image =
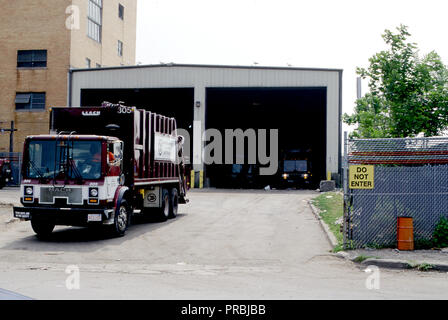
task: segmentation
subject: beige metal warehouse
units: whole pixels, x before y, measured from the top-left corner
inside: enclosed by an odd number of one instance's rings
[[[207,90],[211,88],[257,88],[261,90],[265,88],[324,88],[326,93],[325,100],[326,134],[325,145],[325,172],[330,171],[336,177],[340,174],[341,150],[342,69],[324,69],[281,67],[190,65],[167,64],[163,65],[129,66],[92,69],[74,69],[69,71],[69,90],[68,105],[74,107],[82,105],[82,94],[85,90],[118,89],[145,89],[154,88],[159,89],[190,88],[194,91],[191,105],[194,121],[200,121],[201,125],[193,127],[192,148],[194,170],[203,170],[204,166],[201,160],[204,144],[201,138],[205,128],[207,106]]]

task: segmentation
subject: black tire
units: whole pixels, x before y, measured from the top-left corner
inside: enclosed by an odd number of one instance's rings
[[[177,188],[172,188],[170,194],[170,203],[169,214],[169,218],[175,218],[177,215],[178,211],[178,207],[179,201]]]
[[[55,224],[50,222],[32,219],[31,220],[31,225],[33,230],[36,234],[38,238],[43,239],[48,238],[51,234],[55,228]]]
[[[122,200],[119,207],[117,209],[115,213],[114,220],[114,224],[112,225],[112,229],[113,235],[120,237],[125,235],[127,229],[129,225],[130,217],[130,213],[129,215],[130,210],[126,200]]]
[[[162,193],[161,206],[158,211],[159,211],[159,217],[160,221],[166,221],[170,216],[170,195],[167,189],[162,189]]]

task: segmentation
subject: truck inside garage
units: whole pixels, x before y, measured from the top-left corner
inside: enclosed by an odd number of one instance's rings
[[[279,136],[278,145],[278,152],[279,168],[276,174],[271,176],[262,176],[258,175],[260,164],[247,165],[247,144],[245,148],[245,165],[211,164],[206,166],[206,173],[211,187],[261,188],[267,186],[282,188],[292,187],[307,188],[316,188],[321,179],[325,179],[326,139],[326,88],[207,88],[206,93],[207,108],[206,113],[206,127],[218,129],[224,137],[224,130],[241,128],[243,131],[247,129],[278,129]],[[286,183],[298,171],[308,174],[307,179],[296,179]]]
[[[133,106],[153,112],[161,114],[168,117],[174,117],[177,121],[177,127],[187,130],[192,137],[193,130],[193,104],[194,88],[168,88],[156,89],[152,88],[150,89],[85,89],[81,91],[81,106],[99,106],[105,101],[116,103],[122,101],[124,105]],[[190,148],[190,160],[192,157],[192,148]]]

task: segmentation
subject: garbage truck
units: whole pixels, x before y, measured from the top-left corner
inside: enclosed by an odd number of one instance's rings
[[[75,226],[99,226],[109,229],[115,236],[124,236],[134,214],[155,215],[163,221],[177,216],[178,205],[188,203],[186,178],[189,174],[185,168],[183,154],[183,137],[177,134],[177,125],[175,119],[145,110],[114,103],[104,102],[100,107],[70,107],[52,108],[50,115],[50,134],[29,136],[24,141],[20,190],[20,201],[22,206],[13,207],[14,217],[31,222],[32,228],[39,238],[46,237],[52,233],[56,225]]]
[[[279,187],[282,188],[294,187],[295,188],[301,188],[312,187],[314,182],[312,170],[312,163],[311,159],[312,155],[312,152],[310,148],[304,148],[300,149],[288,149],[283,151],[283,158],[280,164],[280,168],[279,172],[281,175],[279,181]]]

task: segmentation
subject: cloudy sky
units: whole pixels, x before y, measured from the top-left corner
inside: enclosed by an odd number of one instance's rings
[[[428,0],[424,1],[404,0],[307,0],[270,0],[138,0],[137,61],[143,64],[173,63],[232,65],[242,65],[285,66],[289,64],[296,67],[336,68],[344,70],[343,83],[343,112],[352,112],[356,96],[356,67],[367,67],[369,57],[386,47],[381,36],[385,29],[395,30],[398,25],[403,24],[407,25],[412,36],[410,40],[417,43],[422,55],[434,50],[441,56],[444,63],[448,65],[448,21],[446,17],[448,6],[447,0]],[[363,81],[364,91],[367,87]]]

